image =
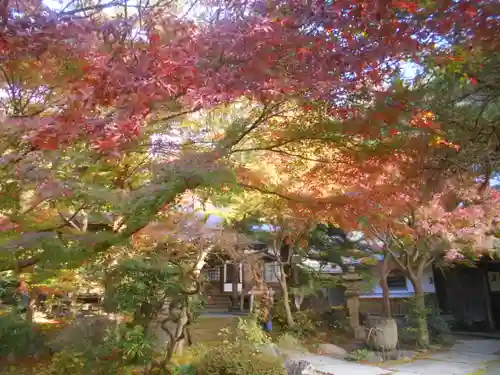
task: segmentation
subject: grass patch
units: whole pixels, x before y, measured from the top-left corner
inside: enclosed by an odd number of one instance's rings
[[[237,321],[237,317],[200,317],[193,325],[191,335],[192,333],[193,341],[196,343],[208,344],[221,341],[220,333],[221,329],[229,328],[233,331],[236,327]]]
[[[492,369],[494,365],[495,367],[500,365],[500,359],[497,360],[489,361],[483,364],[483,367],[467,374],[468,375],[483,375],[487,373],[487,371]]]
[[[469,373],[466,375],[484,375],[486,371],[486,369],[482,368],[483,369],[479,369]]]

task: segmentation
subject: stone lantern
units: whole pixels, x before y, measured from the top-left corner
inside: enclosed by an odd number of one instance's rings
[[[354,333],[354,338],[357,340],[364,340],[366,336],[364,327],[360,325],[359,318],[359,307],[360,285],[362,278],[355,270],[354,266],[348,265],[347,273],[342,276],[343,284],[346,289],[345,291],[345,295],[347,299],[347,305],[349,317],[349,323]]]

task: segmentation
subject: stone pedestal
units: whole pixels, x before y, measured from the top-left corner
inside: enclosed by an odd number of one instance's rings
[[[357,340],[364,340],[366,337],[366,332],[364,327],[360,325],[359,318],[359,310],[360,282],[363,278],[358,274],[357,274],[353,266],[349,266],[346,274],[342,276],[343,284],[346,289],[345,293],[347,300],[347,306],[349,317],[349,323],[354,334],[354,338]]]

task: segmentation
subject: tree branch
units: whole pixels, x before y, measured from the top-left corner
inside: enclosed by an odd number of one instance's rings
[[[6,264],[2,266],[0,264],[0,272],[12,270],[21,270],[25,268],[27,268],[36,264],[40,261],[39,257],[34,256],[30,258],[7,263]]]
[[[84,231],[82,227],[81,229],[74,221],[74,220],[79,213],[79,212],[85,208],[85,204],[83,204],[68,218],[67,218],[59,211],[58,210],[58,214],[65,223],[70,226],[80,231]],[[66,225],[63,225],[55,229],[60,229]]]
[[[317,162],[327,164],[331,164],[329,163],[333,162],[325,159],[319,159],[311,158],[304,156],[296,154],[282,150],[274,149],[270,149],[266,151],[268,151],[282,154],[288,156],[297,158],[303,160]]]
[[[247,148],[234,149],[230,152],[232,153],[244,152],[259,151],[271,151],[276,148],[295,142],[302,140],[304,139],[300,138],[297,138],[295,139],[291,139],[277,143],[272,145],[262,146],[258,146]]]
[[[421,277],[428,266],[428,265],[432,264],[433,258],[433,257],[426,253],[427,254],[422,254],[422,259],[421,257],[420,263],[418,269],[418,276]]]
[[[383,247],[385,252],[392,257],[400,269],[405,270],[406,270],[406,266],[401,261],[396,253],[392,250],[387,242],[387,240],[382,237],[379,232],[375,227],[371,226],[370,229],[375,236],[376,237],[381,241],[382,241],[384,245]]]
[[[66,218],[59,210],[58,212],[58,216],[68,225],[79,231],[81,231],[81,228],[71,219]]]
[[[301,200],[296,198],[289,195],[283,194],[276,191],[273,191],[265,189],[260,187],[247,184],[243,183],[238,183],[238,187],[239,186],[243,188],[257,191],[263,194],[272,195],[291,201],[301,203],[305,202],[305,200]]]
[[[226,137],[220,142],[220,146],[225,149],[227,149],[227,153],[231,153],[231,148],[235,145],[242,141],[245,137],[259,126],[264,122],[270,118],[276,115],[276,113],[271,112],[279,107],[280,103],[272,105],[265,104],[260,114],[255,121],[241,131],[239,135],[233,138],[230,131],[226,133]]]
[[[242,152],[262,151],[279,152],[283,150],[276,150],[283,146],[287,145],[291,143],[307,141],[319,141],[328,142],[339,143],[338,140],[332,138],[307,135],[281,141],[277,143],[269,145],[259,145],[252,147],[243,148],[237,149],[233,149],[231,153]],[[339,145],[339,149],[343,149],[348,151],[357,152],[360,150],[344,145]]]

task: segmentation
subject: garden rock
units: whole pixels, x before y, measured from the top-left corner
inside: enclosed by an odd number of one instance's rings
[[[63,329],[48,345],[51,350],[55,352],[68,348],[82,347],[86,345],[99,345],[104,339],[105,334],[108,329],[116,327],[117,322],[109,317],[105,316],[87,316],[77,318],[68,326]]]
[[[318,346],[318,353],[342,359],[345,358],[348,354],[348,352],[344,349],[340,347],[333,344],[323,343]]]
[[[295,360],[288,358],[285,361],[284,365],[288,375],[318,375],[316,369],[310,362],[303,360]]]

